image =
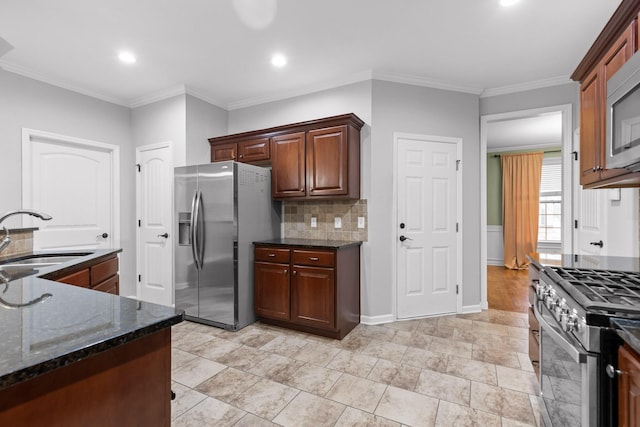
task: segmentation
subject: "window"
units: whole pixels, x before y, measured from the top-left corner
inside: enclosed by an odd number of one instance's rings
[[[562,193],[561,188],[562,182],[561,157],[543,158],[540,192],[539,221],[539,227],[538,242],[561,243],[561,227],[562,219],[561,215],[562,199]]]

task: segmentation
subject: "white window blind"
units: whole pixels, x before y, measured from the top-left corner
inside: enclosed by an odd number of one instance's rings
[[[542,195],[561,195],[562,185],[561,179],[562,177],[562,170],[560,158],[548,158],[543,160],[541,180],[540,193]]]

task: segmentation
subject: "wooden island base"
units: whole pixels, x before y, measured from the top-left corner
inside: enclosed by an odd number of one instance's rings
[[[171,327],[159,331],[24,382],[0,391],[0,425],[5,426],[126,426],[170,426],[171,414],[171,346]]]

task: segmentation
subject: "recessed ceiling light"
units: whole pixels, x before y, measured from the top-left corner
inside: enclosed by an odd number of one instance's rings
[[[272,57],[271,62],[273,66],[278,67],[283,67],[287,64],[287,60],[284,56],[280,54],[277,54]]]
[[[136,58],[132,53],[128,52],[121,52],[118,56],[119,60],[125,63],[131,64],[136,62]]]
[[[500,5],[505,7],[514,5],[520,1],[521,0],[500,0]]]

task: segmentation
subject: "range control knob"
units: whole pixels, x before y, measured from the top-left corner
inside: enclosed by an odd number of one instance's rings
[[[538,282],[536,285],[536,294],[539,300],[544,300],[545,295],[548,289],[548,287],[545,283]]]
[[[563,330],[567,332],[573,332],[579,330],[579,323],[578,316],[574,313],[568,313],[564,315],[560,319]]]
[[[545,297],[545,304],[547,308],[551,311],[554,311],[559,302],[557,297],[556,296],[554,291],[552,290],[550,294]]]

